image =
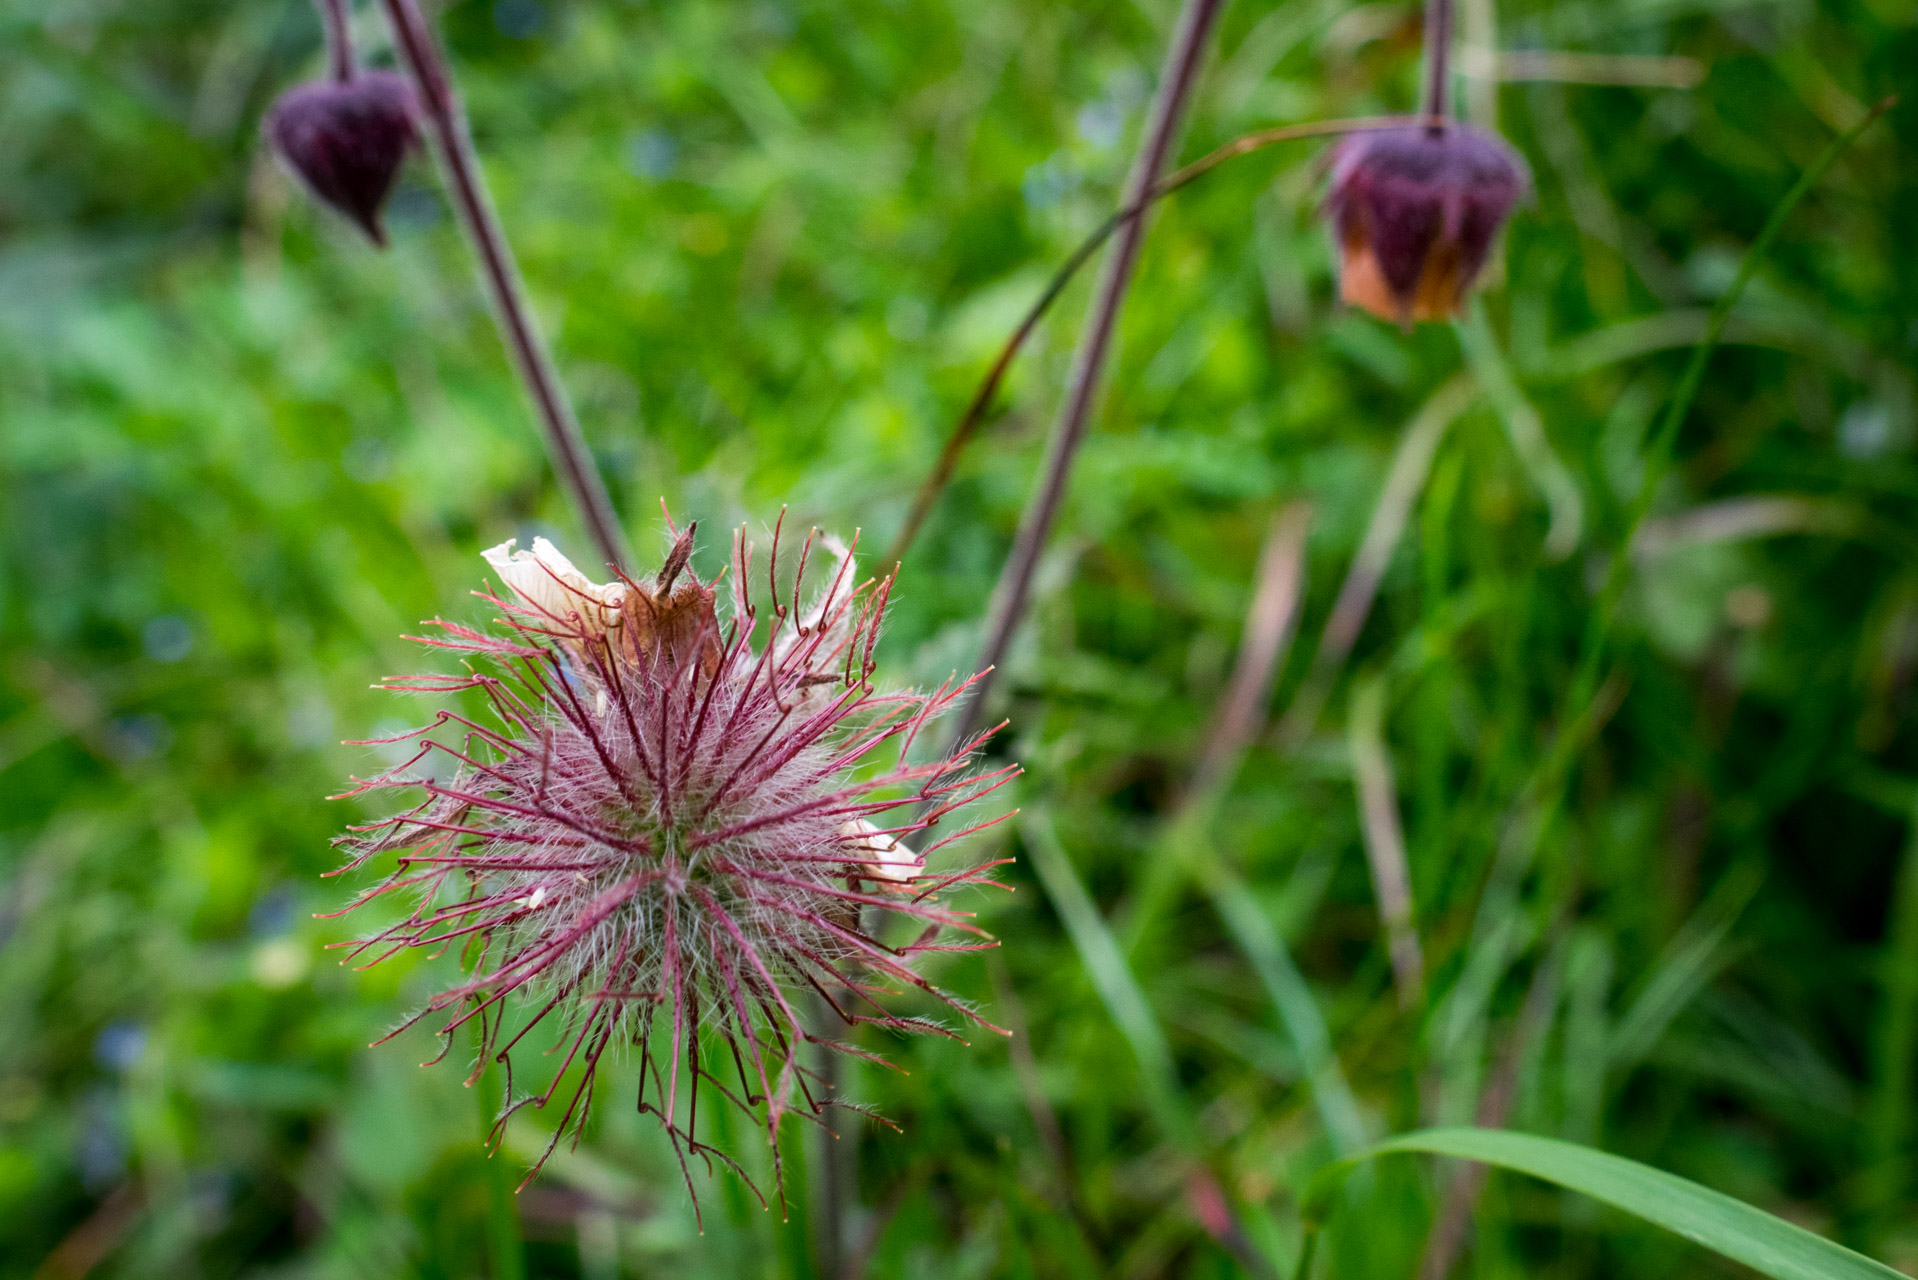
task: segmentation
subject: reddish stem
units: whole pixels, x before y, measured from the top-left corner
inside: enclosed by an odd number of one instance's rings
[[[1083,439],[1142,243],[1149,198],[1172,153],[1184,110],[1197,82],[1208,41],[1225,0],[1185,0],[1141,144],[1119,205],[1129,216],[1117,227],[1075,360],[1067,395],[1049,445],[1040,483],[1030,499],[995,593],[979,667],[982,672],[952,740],[965,742],[980,723],[996,671],[1025,612],[1037,563],[1055,520],[1073,462]]]
[[[355,61],[350,30],[349,0],[315,0],[323,25],[328,61],[329,73],[336,82],[345,83],[352,79],[355,69]]]
[[[400,55],[410,71],[435,140],[454,208],[477,255],[502,336],[543,427],[554,466],[589,536],[607,565],[618,567],[628,560],[624,540],[610,496],[594,464],[526,298],[525,287],[488,192],[449,68],[415,0],[383,0]]]
[[[1422,114],[1435,121],[1450,119],[1450,50],[1453,34],[1453,0],[1426,0],[1424,35],[1425,51],[1425,82]],[[1427,126],[1435,132],[1443,128],[1442,122]]]

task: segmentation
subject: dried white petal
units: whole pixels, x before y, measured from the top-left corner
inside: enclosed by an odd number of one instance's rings
[[[864,871],[876,879],[902,885],[909,884],[924,871],[925,861],[905,845],[866,819],[860,818],[846,821],[838,831],[852,847],[872,854],[871,860],[862,860],[860,865]]]
[[[482,555],[523,603],[555,622],[570,623],[576,618],[580,626],[601,632],[618,625],[627,586],[622,582],[601,585],[591,581],[545,537],[535,537],[531,551],[517,550],[515,538],[484,551]]]

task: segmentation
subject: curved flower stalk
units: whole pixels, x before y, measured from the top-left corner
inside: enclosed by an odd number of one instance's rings
[[[958,886],[985,885],[995,861],[932,872],[927,863],[953,842],[1001,819],[988,817],[919,848],[936,824],[1011,779],[1016,765],[981,773],[969,765],[988,733],[927,764],[907,761],[919,733],[970,686],[954,680],[929,693],[879,691],[872,657],[892,579],[855,584],[851,550],[828,543],[837,563],[815,598],[802,602],[816,540],[806,539],[791,589],[780,591],[778,530],[769,559],[770,616],[762,627],[750,590],[753,549],[742,533],[734,539],[727,620],[715,611],[718,581],[702,582],[688,567],[696,525],[687,527],[653,579],[594,584],[543,538],[528,553],[509,543],[485,553],[509,590],[480,597],[502,611],[503,632],[438,621],[427,645],[467,656],[466,674],[395,677],[385,686],[405,693],[476,693],[488,715],[441,710],[428,727],[386,741],[418,744],[410,759],[348,791],[419,790],[422,802],[341,838],[350,869],[396,854],[393,872],[347,910],[394,894],[414,904],[401,921],[347,946],[369,965],[411,948],[463,947],[468,979],[434,996],[405,1026],[445,1013],[443,1039],[476,1022],[482,1050],[474,1078],[489,1060],[506,1065],[509,1097],[492,1136],[518,1108],[571,1091],[552,1141],[583,1128],[604,1054],[636,1043],[641,1075],[638,1106],[665,1126],[692,1191],[689,1158],[743,1170],[700,1129],[701,1101],[712,1093],[763,1123],[781,1188],[777,1133],[787,1113],[817,1120],[834,1105],[801,1057],[808,1041],[880,1062],[862,1050],[809,1033],[797,1012],[808,990],[827,1001],[846,1023],[955,1036],[938,1021],[889,1012],[883,997],[910,986],[948,1007],[963,1021],[998,1030],[915,971],[916,956],[996,945],[943,897]],[[541,1024],[561,1063],[537,1091],[514,1092],[513,1063]]]

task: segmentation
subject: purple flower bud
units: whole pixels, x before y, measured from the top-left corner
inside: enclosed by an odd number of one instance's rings
[[[1422,125],[1350,134],[1335,147],[1328,205],[1341,246],[1341,299],[1408,327],[1415,321],[1444,320],[1458,314],[1464,295],[1481,270],[1496,235],[1515,203],[1529,191],[1529,176],[1523,162],[1501,137],[1455,122],[1438,129]]]
[[[330,81],[299,85],[282,95],[266,117],[265,130],[274,148],[317,197],[354,221],[380,247],[387,243],[379,215],[408,147],[417,141],[414,94],[407,80],[392,72],[368,71],[344,82]]]

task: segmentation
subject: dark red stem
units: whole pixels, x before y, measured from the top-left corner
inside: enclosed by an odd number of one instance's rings
[[[337,82],[344,83],[352,79],[355,69],[355,61],[350,30],[349,0],[316,0],[324,30],[330,76]]]
[[[1450,119],[1450,55],[1454,24],[1452,0],[1426,0],[1424,33],[1425,55],[1425,73],[1423,114],[1432,120]],[[1436,124],[1428,127],[1436,130],[1442,126]]]
[[[1225,0],[1185,0],[1135,161],[1119,205],[1132,214],[1116,229],[1075,359],[1067,394],[1050,441],[1039,486],[1030,498],[994,596],[979,665],[982,672],[952,740],[965,742],[979,726],[995,675],[1028,604],[1032,577],[1056,517],[1077,450],[1082,443],[1110,350],[1116,323],[1131,282],[1144,234],[1149,198],[1173,151],[1184,111],[1197,82],[1210,36]]]
[[[503,339],[543,427],[554,466],[599,554],[609,566],[624,566],[628,558],[612,500],[592,460],[525,295],[525,287],[488,192],[450,71],[416,0],[383,0],[399,53],[411,73],[441,161],[452,202],[477,256]]]

